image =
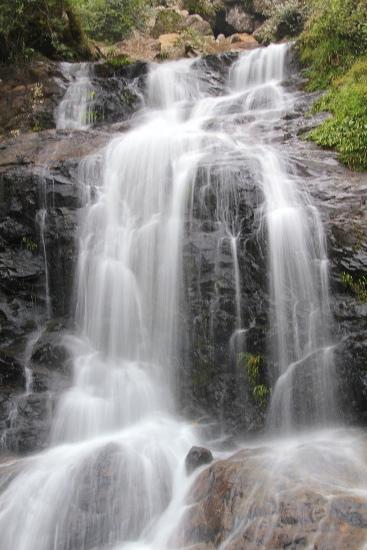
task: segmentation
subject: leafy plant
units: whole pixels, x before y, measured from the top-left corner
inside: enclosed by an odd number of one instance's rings
[[[326,120],[323,124],[312,131],[308,136],[318,144],[325,147],[335,148],[339,153],[340,160],[350,168],[357,170],[367,170],[367,56],[356,61],[345,75],[334,80],[331,91],[314,105],[314,111],[328,111],[333,114],[333,118]]]
[[[215,16],[219,8],[219,4],[210,0],[185,0],[184,4],[184,8],[191,14],[197,14],[205,19],[209,19]]]
[[[245,369],[247,377],[254,401],[262,408],[266,405],[270,396],[270,390],[263,382],[263,357],[259,354],[255,355],[250,353],[240,353],[238,357],[238,364]]]
[[[73,8],[71,0],[11,0],[0,0],[0,61],[4,62],[15,61],[30,61],[37,52],[52,58],[64,58],[66,49],[71,55],[88,56],[90,52],[79,20]]]
[[[359,55],[367,54],[367,3],[363,0],[311,0],[310,5],[310,15],[305,30],[300,38],[301,59],[307,67],[307,75],[310,79],[309,88],[313,89],[324,88],[332,82],[333,78],[349,68]]]
[[[312,90],[329,87],[329,91],[315,106],[314,110],[329,112],[334,116],[309,133],[309,137],[322,147],[334,148],[338,151],[340,160],[351,169],[360,170],[367,170],[367,3],[363,0],[312,0],[309,20],[299,42],[301,60],[306,66],[305,74],[309,78],[308,89]]]
[[[367,302],[367,276],[363,276],[356,279],[349,273],[343,272],[341,276],[341,280],[344,286],[357,296],[358,300],[362,302]]]
[[[72,0],[79,14],[85,31],[91,39],[112,42],[119,41],[129,36],[133,29],[143,29],[147,20],[150,3],[146,0]]]
[[[26,249],[31,252],[34,253],[38,250],[38,246],[37,243],[33,241],[30,237],[25,236],[22,238],[22,242]]]

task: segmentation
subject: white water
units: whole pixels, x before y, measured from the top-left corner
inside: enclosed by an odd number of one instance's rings
[[[219,248],[225,244],[232,249],[237,318],[234,337],[243,333],[251,320],[242,318],[237,241],[242,226],[232,168],[241,174],[242,166],[250,165],[264,200],[258,207],[267,230],[274,333],[274,389],[269,421],[285,429],[301,422],[310,414],[312,422],[321,421],[333,402],[329,369],[330,348],[326,328],[328,320],[327,266],[322,225],[306,191],[289,172],[286,160],[271,142],[273,127],[294,102],[294,95],[286,93],[280,82],[286,77],[286,44],[244,54],[232,68],[225,95],[213,97],[195,62],[185,60],[152,67],[147,84],[147,107],[141,112],[139,124],[125,135],[115,137],[101,156],[88,159],[81,164],[80,179],[92,187],[80,236],[76,314],[78,332],[68,340],[74,360],[74,380],[71,389],[64,394],[58,407],[49,451],[27,460],[21,472],[4,490],[0,498],[0,550],[152,549],[159,550],[173,546],[169,540],[183,513],[183,499],[190,481],[184,473],[184,456],[199,438],[193,427],[178,418],[175,409],[175,376],[180,364],[179,354],[181,289],[181,255],[185,213],[192,211],[197,169],[201,165],[208,180],[200,191],[204,208],[208,191],[214,192],[218,202],[217,221],[220,226]],[[59,110],[59,127],[80,128],[86,115],[78,113],[72,83]],[[313,391],[304,402],[298,399],[294,387],[310,381]],[[85,111],[88,83],[81,92],[80,111]],[[218,169],[216,180],[211,182],[212,166]]]
[[[89,128],[94,121],[95,116],[93,109],[95,94],[91,80],[92,72],[92,65],[88,63],[73,64],[65,62],[61,64],[61,70],[65,79],[68,83],[64,97],[61,102],[56,111],[56,127],[60,129],[85,130]]]

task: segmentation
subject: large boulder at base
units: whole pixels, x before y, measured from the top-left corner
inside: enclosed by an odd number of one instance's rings
[[[229,550],[256,549],[271,550],[313,548],[328,550],[361,548],[365,542],[367,534],[367,497],[359,491],[360,466],[366,459],[366,441],[361,444],[362,436],[358,435],[353,444],[357,442],[355,461],[350,464],[350,472],[345,474],[346,463],[349,450],[343,451],[345,443],[343,434],[332,443],[326,438],[327,452],[320,444],[296,443],[285,450],[275,445],[253,447],[241,450],[227,459],[215,462],[199,474],[190,491],[187,510],[182,522],[171,542],[174,547],[186,547],[197,550],[202,548],[214,550],[223,546]],[[320,477],[323,460],[326,465]],[[336,461],[341,455],[345,459]]]

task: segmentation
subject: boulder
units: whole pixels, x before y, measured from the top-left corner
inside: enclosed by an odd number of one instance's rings
[[[226,14],[226,22],[232,27],[235,32],[242,33],[247,33],[251,34],[255,28],[255,20],[253,16],[245,12],[241,7],[236,5],[228,10]]]
[[[192,447],[186,457],[185,462],[186,470],[188,474],[191,474],[193,471],[201,466],[209,464],[213,461],[213,456],[210,450],[203,447],[198,447],[194,446],[196,447]]]
[[[186,12],[183,14],[178,10],[171,8],[161,9],[157,12],[155,23],[151,31],[152,38],[159,38],[160,35],[167,34],[176,33],[180,31],[185,28],[185,23],[188,13]]]
[[[189,15],[185,18],[184,25],[186,29],[189,29],[195,32],[205,36],[212,36],[213,34],[210,24],[197,14]]]
[[[180,33],[168,33],[160,36],[158,40],[160,44],[160,57],[167,58],[171,59],[184,56],[185,52],[185,48],[183,43],[180,43]]]
[[[230,44],[235,46],[236,48],[241,49],[253,49],[258,47],[259,45],[255,38],[251,35],[244,33],[236,33],[228,38]]]
[[[187,501],[187,511],[173,539],[175,547],[204,548],[213,548],[225,547],[232,550],[259,548],[266,550],[313,547],[329,549],[340,548],[360,548],[365,541],[367,524],[367,497],[360,492],[358,471],[366,456],[366,442],[364,441],[355,462],[351,462],[352,473],[345,474],[346,461],[333,460],[334,451],[329,442],[328,451],[313,444],[293,444],[286,453],[275,446],[257,446],[243,449],[226,459],[217,461],[201,472],[192,485]],[[332,470],[326,469],[320,476],[320,469],[314,466],[324,460],[334,466]],[[335,457],[339,457],[343,450],[337,446]],[[343,483],[346,478],[351,485],[343,489]],[[336,440],[336,445],[343,447],[344,442]],[[345,460],[349,455],[346,449]]]

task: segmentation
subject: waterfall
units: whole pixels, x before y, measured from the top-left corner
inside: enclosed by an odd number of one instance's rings
[[[61,71],[68,84],[65,95],[56,111],[56,127],[60,129],[85,130],[89,128],[94,120],[94,116],[93,107],[95,95],[91,80],[93,64],[85,63],[74,64],[65,62],[61,64]]]
[[[272,376],[274,385],[269,416],[270,427],[279,426],[283,431],[298,425],[312,425],[336,418],[335,404],[332,347],[329,331],[331,323],[328,284],[328,264],[324,233],[319,213],[313,204],[307,190],[290,171],[287,159],[282,156],[267,139],[272,127],[293,103],[294,97],[286,93],[281,85],[287,75],[286,60],[288,45],[270,47],[265,50],[256,50],[241,58],[232,68],[232,79],[235,90],[245,90],[245,109],[256,112],[256,121],[251,126],[251,132],[258,132],[258,142],[252,150],[259,167],[259,181],[264,197],[262,216],[267,229],[271,302],[271,326],[275,333],[272,343],[271,355],[274,366]],[[262,135],[266,128],[267,135]]]
[[[0,488],[0,550],[153,549],[173,548],[171,534],[182,513],[185,490],[190,482],[184,471],[184,458],[191,446],[200,442],[199,431],[177,416],[176,380],[182,360],[180,353],[182,296],[182,249],[187,220],[192,222],[195,200],[202,211],[209,207],[208,197],[214,195],[218,252],[225,246],[231,251],[236,308],[234,335],[243,334],[252,320],[242,318],[238,238],[242,230],[237,188],[246,184],[245,166],[255,173],[259,196],[259,213],[267,231],[271,304],[273,375],[274,387],[268,422],[285,429],[303,422],[310,415],[312,421],[323,419],[333,400],[330,388],[331,369],[326,253],[321,221],[307,191],[288,169],[287,160],[271,142],[272,130],[296,99],[282,87],[287,68],[288,45],[280,45],[243,54],[232,67],[224,90],[213,95],[199,61],[189,60],[152,65],[147,81],[146,104],[131,131],[113,138],[105,150],[81,163],[79,179],[93,188],[85,207],[80,236],[76,294],[76,332],[67,339],[74,366],[73,384],[63,395],[57,407],[49,450],[26,460],[17,476]],[[58,128],[86,128],[89,122],[90,94],[89,65],[64,66],[71,83],[58,110]],[[307,399],[299,399],[299,384],[308,384]]]

